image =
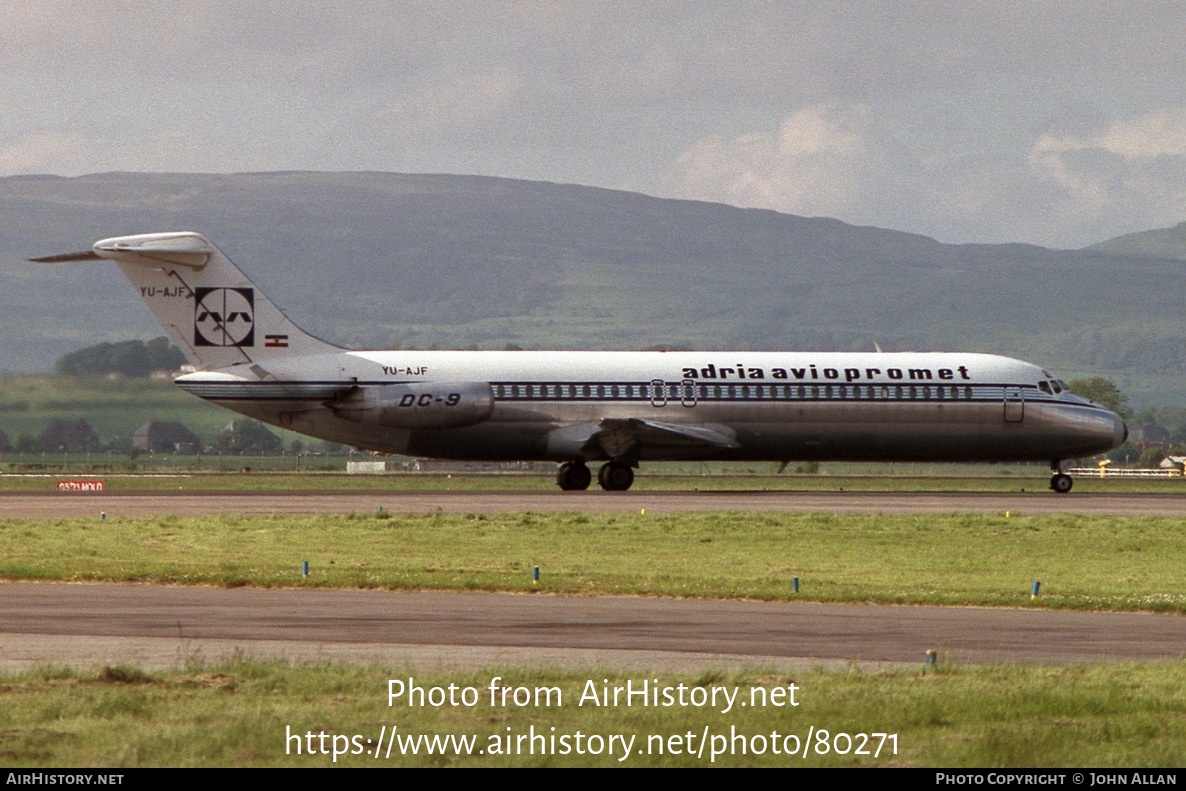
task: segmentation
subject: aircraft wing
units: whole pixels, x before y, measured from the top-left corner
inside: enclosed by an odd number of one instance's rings
[[[673,424],[635,418],[606,418],[597,425],[597,430],[588,438],[588,443],[596,443],[613,459],[628,457],[643,449],[666,449],[704,447],[718,449],[728,449],[740,447],[735,438],[723,430],[703,425]]]

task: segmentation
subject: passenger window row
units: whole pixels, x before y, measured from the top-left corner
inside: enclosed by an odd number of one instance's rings
[[[714,384],[688,382],[649,383],[493,383],[494,397],[498,400],[559,400],[726,401],[884,400],[950,400],[1001,399],[1005,389],[999,386],[920,385],[788,385]],[[1035,388],[1010,388],[1014,390]]]

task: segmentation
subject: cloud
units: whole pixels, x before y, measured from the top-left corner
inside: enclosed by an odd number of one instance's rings
[[[1029,152],[1028,163],[1036,177],[1051,183],[1058,189],[1060,214],[1069,222],[1104,220],[1113,215],[1137,213],[1146,217],[1149,224],[1177,223],[1186,215],[1186,109],[1161,109],[1114,121],[1087,135],[1042,134]]]
[[[1119,156],[1130,162],[1146,161],[1165,156],[1186,156],[1186,109],[1160,109],[1145,114],[1112,122],[1102,130],[1087,136],[1059,136],[1047,133],[1040,137],[1031,151],[1030,160],[1034,167],[1057,178],[1065,169],[1064,156],[1069,153],[1094,150]]]
[[[801,215],[829,215],[860,223],[876,213],[875,206],[888,190],[900,199],[908,184],[901,178],[903,154],[879,125],[871,109],[864,105],[844,105],[824,103],[805,107],[784,118],[776,132],[749,132],[728,138],[708,137],[698,140],[679,156],[674,173],[675,188],[687,197],[722,201],[744,206],[769,208]]]
[[[53,132],[34,132],[23,135],[12,141],[0,146],[0,174],[23,174],[71,170],[92,154],[91,146],[83,139],[75,135]]]
[[[1186,156],[1186,109],[1170,110],[1160,110],[1111,124],[1099,138],[1099,143],[1104,149],[1121,155],[1130,160],[1151,159],[1162,156]]]
[[[1186,109],[1161,109],[1105,123],[1094,130],[1074,135],[1042,132],[1010,150],[909,148],[888,131],[890,126],[868,105],[830,102],[807,105],[784,117],[775,131],[761,130],[698,139],[679,155],[672,168],[670,195],[813,216],[831,216],[850,222],[924,233],[946,241],[1025,241],[1053,246],[1081,246],[1129,231],[1176,224],[1186,217]]]
[[[462,75],[428,85],[398,96],[382,104],[373,112],[372,121],[374,127],[383,132],[394,135],[436,133],[461,129],[495,120],[506,110],[523,87],[523,80],[515,71],[501,70],[495,72]]]

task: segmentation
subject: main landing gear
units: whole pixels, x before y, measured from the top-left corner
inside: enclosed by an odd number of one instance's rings
[[[598,472],[598,482],[602,489],[608,491],[624,491],[629,489],[633,482],[634,478],[633,470],[626,463],[619,461],[610,461],[603,465]]]
[[[608,491],[624,491],[630,488],[634,480],[634,472],[628,464],[618,461],[611,461],[603,464],[598,473],[598,482],[602,489]],[[592,475],[589,469],[583,461],[574,461],[561,464],[557,472],[557,483],[562,490],[569,491],[587,490],[591,483]]]
[[[1066,462],[1056,461],[1051,464],[1053,473],[1049,484],[1051,489],[1055,492],[1061,494],[1067,493],[1072,489],[1073,483],[1073,479],[1064,471],[1070,467]]]
[[[557,483],[562,490],[569,491],[587,490],[592,480],[591,472],[583,461],[562,463],[557,472]]]

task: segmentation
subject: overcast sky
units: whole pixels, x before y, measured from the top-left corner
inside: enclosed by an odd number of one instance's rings
[[[0,6],[0,176],[36,173],[71,175],[115,170],[229,172],[304,169],[479,174],[582,184],[759,207],[923,233],[948,242],[1022,241],[1068,248],[1186,220],[1186,0],[1178,2],[821,2],[592,2],[351,2],[146,2],[39,0]]]

